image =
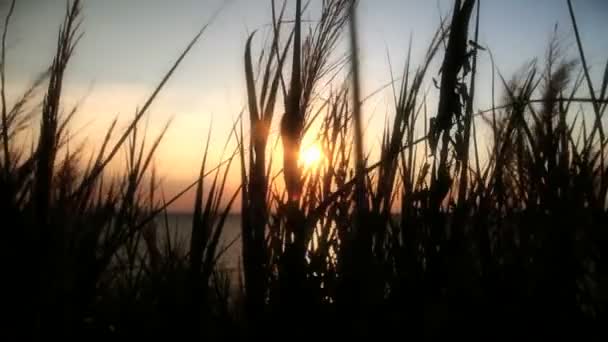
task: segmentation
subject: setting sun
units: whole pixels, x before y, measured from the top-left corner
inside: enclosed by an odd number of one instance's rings
[[[300,161],[302,165],[306,168],[310,168],[315,167],[320,163],[323,156],[321,149],[317,144],[313,144],[302,149],[300,156]]]

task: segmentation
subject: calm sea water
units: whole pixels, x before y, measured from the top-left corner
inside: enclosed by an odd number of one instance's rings
[[[239,261],[240,263],[242,245],[241,236],[241,218],[240,214],[230,214],[227,218],[220,236],[220,241],[217,249],[220,254],[219,263],[221,268],[232,271],[237,271]],[[189,247],[192,225],[192,214],[168,214],[169,232],[172,244],[176,243],[183,251],[187,251]],[[164,218],[160,217],[158,234],[158,238],[162,241],[166,241],[166,232],[164,228]]]

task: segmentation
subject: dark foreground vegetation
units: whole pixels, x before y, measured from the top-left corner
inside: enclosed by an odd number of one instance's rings
[[[606,331],[608,295],[608,162],[605,113],[608,102],[608,67],[590,74],[571,2],[558,4],[568,6],[575,41],[570,52],[557,37],[549,41],[546,56],[507,79],[493,65],[490,110],[473,111],[478,59],[492,60],[491,50],[478,44],[480,1],[456,0],[450,16],[441,22],[420,65],[413,65],[408,54],[403,72],[391,84],[395,98],[376,161],[368,158],[364,145],[358,60],[355,9],[348,0],[323,0],[320,14],[312,24],[301,21],[306,4],[272,2],[272,23],[266,43],[254,32],[243,49],[247,107],[234,125],[221,163],[211,166],[205,150],[199,178],[185,190],[196,191],[190,240],[184,247],[172,242],[166,209],[176,198],[164,198],[151,161],[163,135],[148,140],[140,125],[150,105],[205,29],[197,34],[124,130],[117,129],[116,120],[107,130],[105,142],[94,154],[70,145],[70,120],[78,109],[61,107],[63,80],[81,33],[81,2],[69,2],[52,63],[15,103],[6,103],[5,43],[12,13],[19,9],[13,1],[5,21],[1,57],[2,107],[0,201],[5,257],[3,297],[14,333],[24,339],[49,337],[158,337],[190,334],[191,338],[268,337],[382,336],[392,331],[398,338],[419,336],[518,337],[562,335],[599,336]],[[235,277],[218,266],[218,256],[226,250],[218,244],[229,210],[242,212],[242,263]],[[326,154],[320,167],[304,170],[297,161],[303,135],[314,135]],[[239,168],[242,183],[235,193],[226,189],[229,169]],[[108,164],[127,154],[123,173],[109,173]],[[341,39],[351,44],[348,59],[334,54]],[[334,80],[329,96],[319,97],[317,89],[327,79]],[[278,171],[272,151],[279,142],[283,147],[282,164]],[[34,124],[35,138],[25,142],[19,134]],[[438,98],[437,111],[427,112],[428,97]],[[427,75],[434,59],[442,66],[438,75]],[[280,138],[269,141],[271,126],[279,126]],[[490,132],[490,139],[479,139],[481,128]],[[35,102],[37,93],[44,93],[42,103]]]

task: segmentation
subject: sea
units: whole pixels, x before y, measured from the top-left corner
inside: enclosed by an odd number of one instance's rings
[[[232,273],[238,270],[241,257],[242,244],[241,237],[241,214],[229,214],[226,219],[220,236],[220,240],[217,248],[218,262],[219,268]],[[171,244],[186,253],[189,247],[192,225],[193,215],[189,213],[169,213],[167,216],[168,225],[165,225],[165,219],[162,215],[157,218],[157,236],[162,244],[170,240]]]

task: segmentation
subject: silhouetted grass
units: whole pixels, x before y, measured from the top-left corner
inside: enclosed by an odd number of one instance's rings
[[[608,173],[603,117],[608,103],[608,64],[599,89],[593,84],[570,0],[568,4],[579,56],[571,59],[556,34],[550,41],[542,64],[533,60],[508,80],[497,70],[490,49],[479,45],[479,0],[455,1],[450,21],[441,22],[419,66],[413,66],[410,47],[400,79],[391,81],[395,107],[382,135],[378,160],[372,162],[363,143],[361,79],[358,64],[355,1],[323,0],[319,20],[309,25],[301,20],[308,6],[295,1],[295,21],[284,19],[288,3],[272,4],[270,38],[255,66],[253,54],[255,32],[247,39],[244,54],[247,111],[234,124],[219,165],[209,166],[210,128],[198,178],[173,198],[165,199],[153,167],[154,155],[168,126],[150,142],[140,122],[153,101],[202,33],[206,25],[192,40],[113,144],[117,119],[112,122],[98,151],[84,163],[84,148],[69,146],[69,123],[77,107],[60,116],[64,75],[80,35],[80,1],[68,3],[52,64],[10,107],[6,102],[5,41],[15,2],[10,5],[3,34],[0,74],[2,105],[1,203],[6,235],[13,311],[21,334],[34,338],[46,336],[169,337],[187,333],[197,338],[254,335],[276,338],[336,331],[342,336],[363,335],[379,338],[390,331],[400,337],[469,335],[489,337],[518,336],[523,333],[602,335],[607,315]],[[217,264],[224,249],[218,245],[228,213],[241,194],[242,272],[232,277]],[[166,208],[186,191],[195,190],[190,240],[182,246],[172,234]],[[478,58],[492,61],[491,109],[473,112]],[[317,167],[306,169],[298,163],[303,136],[308,135],[323,148],[324,157]],[[39,121],[41,127],[31,150],[17,143],[18,133]],[[233,193],[227,192],[228,175],[235,157],[240,163],[241,184]],[[431,63],[442,57],[438,88],[425,89]],[[121,149],[126,152],[125,167],[117,176],[109,177],[106,170]],[[334,55],[348,23],[351,52],[347,59]],[[32,106],[40,118],[25,110],[46,84],[43,103]],[[427,112],[427,98],[438,95],[437,114]],[[319,84],[328,79],[332,87],[326,96],[318,96]],[[280,132],[274,146],[267,146],[274,123]],[[477,129],[487,127],[491,137],[482,144]],[[475,32],[469,39],[470,22],[475,9]],[[283,166],[277,171],[272,159],[281,157]],[[280,138],[284,155],[274,154]],[[276,111],[283,113],[278,123],[273,121]],[[231,142],[236,142],[235,151],[226,151]],[[350,72],[340,72],[349,61]],[[496,91],[503,96],[496,105]]]

